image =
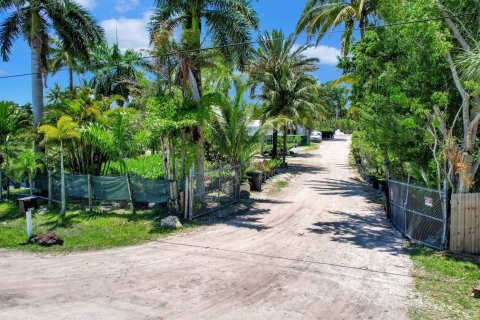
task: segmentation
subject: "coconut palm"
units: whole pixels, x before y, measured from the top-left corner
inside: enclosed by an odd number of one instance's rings
[[[309,0],[305,6],[304,10],[297,25],[296,32],[298,34],[305,30],[308,34],[308,39],[316,38],[316,45],[321,41],[328,30],[332,30],[343,24],[344,30],[342,37],[342,52],[345,56],[349,53],[353,32],[357,22],[361,35],[362,39],[364,35],[364,30],[369,18],[378,14],[377,9],[377,0]]]
[[[251,135],[249,133],[249,125],[253,119],[253,114],[254,108],[245,101],[244,97],[248,87],[242,84],[237,84],[235,97],[231,98],[222,94],[213,105],[214,107],[214,117],[210,124],[212,132],[212,137],[217,146],[219,151],[229,159],[232,165],[235,174],[234,179],[234,194],[237,199],[239,196],[242,172],[242,167],[247,165],[247,163],[255,153],[257,147],[259,142],[260,130]]]
[[[24,122],[27,117],[25,111],[13,102],[0,101],[0,143],[3,144],[4,150],[4,157],[2,160],[4,161],[7,173],[9,170],[9,149],[8,147],[9,137],[20,129],[22,122]],[[3,187],[2,176],[2,171],[0,167],[0,199],[2,198],[2,194],[1,189]]]
[[[73,97],[75,93],[75,89],[74,82],[73,78],[74,72],[80,73],[84,71],[84,67],[81,61],[71,49],[65,47],[63,43],[56,39],[52,38],[51,43],[55,46],[49,47],[48,59],[47,64],[48,62],[47,71],[50,73],[55,74],[61,70],[65,68],[68,70],[69,80],[69,89],[71,97]]]
[[[250,80],[254,85],[253,87],[255,91],[256,85],[262,85],[261,90],[261,97],[268,99],[270,87],[263,85],[268,81],[273,83],[279,82],[283,75],[284,69],[292,73],[303,74],[316,71],[319,60],[315,58],[310,58],[305,55],[305,51],[311,46],[307,45],[301,45],[296,48],[294,35],[292,34],[287,37],[281,30],[274,30],[271,32],[265,32],[258,38],[259,44],[257,49],[253,51],[254,59],[250,64],[248,68],[250,76]],[[276,126],[273,126],[273,141],[272,158],[278,158],[278,153],[277,145],[278,139],[278,131]],[[269,120],[264,114],[262,118],[265,121]],[[269,101],[265,100],[268,106]]]
[[[298,74],[290,71],[285,65],[281,70],[279,80],[271,76],[264,82],[264,92],[261,97],[265,100],[269,102],[264,112],[267,119],[272,119],[273,121],[282,125],[283,137],[283,163],[286,164],[288,129],[289,123],[301,122],[306,118],[314,118],[321,117],[323,112],[322,106],[320,102],[315,79],[308,74],[302,73]]]
[[[225,62],[232,64],[237,64],[241,67],[245,64],[249,56],[249,50],[250,30],[258,28],[259,20],[249,0],[200,0],[196,1],[180,0],[155,0],[156,7],[150,22],[150,32],[153,39],[156,34],[165,30],[173,30],[181,25],[182,31],[182,47],[190,53],[187,63],[183,63],[183,74],[188,76],[190,86],[201,98],[202,94],[201,71],[202,67],[201,38],[207,31],[210,36],[213,46],[217,46]],[[200,194],[204,194],[204,145],[203,124],[201,121],[193,130],[197,147],[196,162],[196,170],[198,171],[197,188]],[[244,43],[244,45],[231,46],[232,43]],[[199,98],[197,102],[200,107]]]
[[[34,123],[37,127],[43,118],[43,85],[42,76],[47,70],[48,41],[50,32],[54,32],[65,48],[88,60],[88,49],[91,44],[103,41],[103,31],[96,23],[93,17],[80,5],[72,0],[37,0],[33,1],[25,0],[2,0],[0,4],[0,11],[14,10],[4,20],[0,27],[0,53],[4,61],[8,61],[10,56],[13,43],[17,38],[22,37],[27,41],[31,49],[32,70],[32,96]]]
[[[66,211],[65,181],[64,164],[64,153],[65,144],[69,141],[81,138],[78,129],[78,124],[71,118],[67,116],[62,116],[57,122],[56,126],[48,125],[43,125],[38,128],[38,132],[44,135],[44,143],[60,143],[60,150],[61,162],[60,160],[61,170],[61,215],[65,215]]]
[[[137,86],[139,72],[136,68],[146,66],[146,62],[139,53],[132,50],[121,51],[117,43],[110,46],[103,44],[96,47],[91,53],[91,62],[90,67],[93,71],[93,87],[96,94],[104,97],[116,95],[122,96],[123,100],[118,101],[119,105],[123,106],[125,100],[127,102],[130,97],[131,88]]]
[[[32,148],[23,150],[19,153],[15,160],[14,168],[17,175],[17,179],[20,180],[27,177],[29,183],[29,187],[30,195],[33,195],[33,179],[40,168],[42,168],[41,159],[41,155]]]

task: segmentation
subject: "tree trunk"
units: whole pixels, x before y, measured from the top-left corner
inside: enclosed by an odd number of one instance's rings
[[[65,187],[66,189],[65,183],[64,164],[64,152],[63,143],[61,140],[61,208],[60,215],[63,216],[66,214],[66,202]]]
[[[170,145],[171,161],[172,173],[170,182],[171,186],[171,207],[175,214],[178,214],[180,210],[179,205],[179,199],[177,182],[176,161],[175,149],[174,145],[172,141],[169,141]]]
[[[48,169],[47,171],[48,177],[48,206],[51,207],[52,205],[52,170]]]
[[[275,127],[275,129],[273,129],[272,138],[272,145],[271,158],[273,159],[277,159],[278,157],[278,131]]]
[[[32,80],[32,106],[34,125],[36,127],[38,127],[43,118],[43,112],[44,108],[43,99],[43,90],[42,67],[41,57],[42,43],[42,39],[38,36],[33,36],[30,42],[31,50],[31,58]]]
[[[288,125],[284,125],[283,132],[283,161],[284,167],[286,164],[286,158],[287,150],[288,132]]]
[[[6,141],[4,145],[5,153],[5,169],[6,177],[7,191],[6,198],[9,199],[10,193],[10,187],[9,168],[9,162],[8,149],[8,145]],[[2,187],[3,189],[3,184]]]
[[[184,128],[182,128],[182,138],[181,163],[181,178],[182,180],[185,179],[186,174],[185,170],[186,152],[186,133]]]
[[[472,185],[473,177],[472,172],[473,156],[467,153],[463,153],[462,159],[461,170],[458,175],[458,180],[456,193],[468,193],[470,190]]]
[[[72,99],[75,95],[75,90],[73,80],[73,68],[71,67],[68,68],[69,72],[69,86]]]
[[[0,200],[3,200],[3,186],[2,171],[0,167],[0,169]]]
[[[131,183],[130,179],[126,166],[125,167],[125,173],[127,184],[127,188],[128,190],[130,203],[132,214],[136,214],[136,211],[133,197],[133,193],[131,187]]]
[[[199,200],[203,205],[206,197],[205,192],[204,166],[205,158],[204,142],[203,127],[203,123],[196,129],[198,130],[197,153],[196,161],[195,165],[196,169],[196,178],[197,192],[199,195]]]

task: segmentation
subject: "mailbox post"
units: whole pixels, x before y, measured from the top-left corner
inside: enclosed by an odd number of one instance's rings
[[[19,211],[26,214],[26,226],[27,236],[29,241],[33,234],[32,219],[32,213],[33,209],[35,209],[37,202],[37,201],[36,197],[31,196],[29,197],[18,198]]]

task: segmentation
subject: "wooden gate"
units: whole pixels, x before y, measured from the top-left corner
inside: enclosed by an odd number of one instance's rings
[[[471,193],[467,194],[452,194],[451,201],[450,239],[450,250],[456,252],[464,252],[476,254],[480,253],[480,193]]]

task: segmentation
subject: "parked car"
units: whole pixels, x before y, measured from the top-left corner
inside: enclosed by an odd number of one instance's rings
[[[311,133],[310,137],[310,141],[312,142],[321,143],[323,139],[322,138],[322,133],[320,132],[315,131]]]

